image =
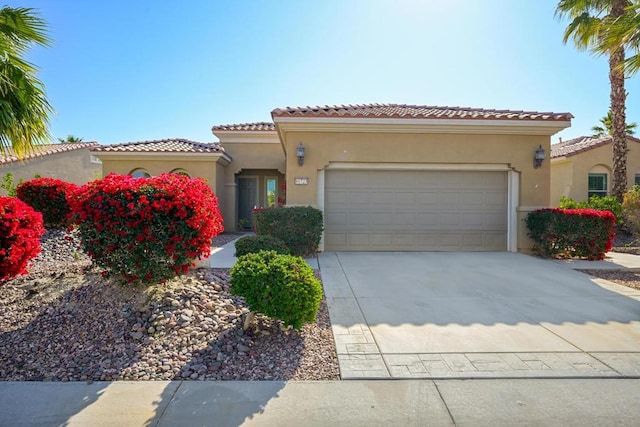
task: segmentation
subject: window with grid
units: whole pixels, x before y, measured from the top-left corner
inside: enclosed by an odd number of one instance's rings
[[[635,177],[635,185],[640,185],[640,174],[636,174]]]
[[[607,196],[607,174],[588,174],[588,197],[595,196]]]

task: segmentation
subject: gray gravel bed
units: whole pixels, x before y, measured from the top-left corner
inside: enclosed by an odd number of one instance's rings
[[[230,294],[227,269],[200,269],[163,284],[143,289],[124,288],[114,281],[102,278],[84,253],[74,253],[80,249],[72,233],[59,231],[48,233],[43,242],[43,253],[34,262],[29,275],[0,284],[0,380],[78,381],[107,380],[165,380],[172,379],[209,380],[339,380],[338,365],[327,307],[323,300],[316,322],[305,326],[299,331],[283,328],[280,322],[259,316],[254,327],[244,332],[242,325],[248,310],[243,300]]]

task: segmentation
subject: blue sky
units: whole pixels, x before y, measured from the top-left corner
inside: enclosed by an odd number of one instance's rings
[[[587,134],[609,108],[608,64],[605,57],[596,58],[561,42],[566,22],[554,18],[555,1],[521,0],[295,0],[250,1],[240,0],[120,0],[98,1],[74,0],[5,0],[6,5],[37,8],[49,23],[54,46],[34,49],[28,58],[37,65],[56,113],[50,125],[54,138],[71,134],[106,144],[174,137],[182,137],[204,142],[215,140],[210,130],[213,125],[271,120],[270,111],[277,107],[332,104],[393,103],[565,112],[575,114],[572,127],[553,137],[553,142]],[[628,80],[627,122],[640,122],[640,74]]]

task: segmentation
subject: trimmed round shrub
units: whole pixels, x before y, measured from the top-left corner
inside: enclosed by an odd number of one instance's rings
[[[78,188],[75,184],[51,178],[37,178],[21,183],[17,188],[17,197],[37,211],[42,213],[45,228],[50,228],[63,227],[69,225],[70,208],[68,200]]]
[[[25,273],[28,262],[39,254],[41,250],[40,240],[44,232],[42,215],[20,200],[14,197],[0,197],[0,282]]]
[[[271,250],[281,254],[290,254],[289,250],[283,241],[274,237],[266,235],[251,235],[240,238],[236,241],[235,246],[236,251],[234,256],[240,257],[249,253],[256,253],[262,250]]]
[[[93,259],[95,263],[105,269],[105,275],[120,274],[127,283],[158,283],[187,272],[194,259],[210,255],[211,239],[223,231],[222,221],[217,199],[203,179],[174,174],[168,174],[147,178],[136,178],[126,175],[111,174],[104,178],[91,182],[79,189],[71,202],[74,220],[78,226],[80,238],[85,250]]]
[[[290,255],[279,254],[274,251],[263,251],[256,253],[251,253],[241,257],[231,270],[231,292],[245,299],[251,311],[258,312],[270,317],[282,320],[284,324],[298,329],[305,323],[314,322],[317,314],[322,296],[322,287],[319,280],[315,277],[312,269],[302,258]]]

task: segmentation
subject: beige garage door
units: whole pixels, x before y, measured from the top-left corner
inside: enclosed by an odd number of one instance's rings
[[[506,251],[507,233],[507,172],[462,171],[330,170],[325,173],[325,250],[415,251]]]

